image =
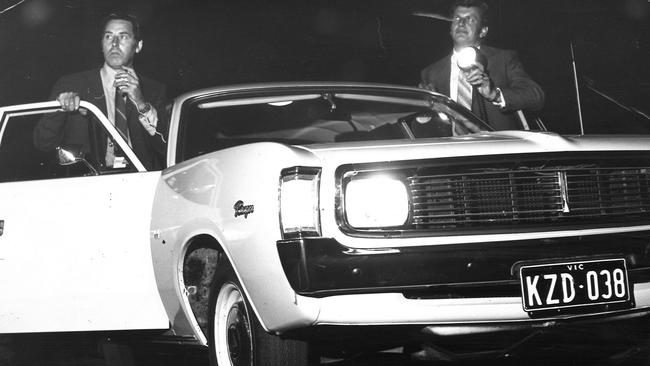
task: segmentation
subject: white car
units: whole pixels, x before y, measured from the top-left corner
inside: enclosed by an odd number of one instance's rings
[[[127,154],[123,166],[107,169],[74,146],[61,145],[56,151],[42,152],[34,147],[31,133],[44,113],[61,113],[57,101],[0,108],[0,313],[0,333],[115,332],[150,335],[152,341],[208,347],[212,365],[305,365],[312,356],[344,356],[357,349],[400,349],[424,353],[432,359],[453,359],[475,352],[489,351],[494,355],[512,354],[537,334],[557,332],[563,343],[574,330],[616,326],[625,336],[618,341],[636,340],[634,326],[650,314],[650,136],[564,136],[542,131],[495,131],[444,96],[420,89],[387,85],[340,83],[278,83],[206,89],[177,97],[171,110],[165,170],[148,172],[98,107],[84,101],[90,131],[101,131]]]

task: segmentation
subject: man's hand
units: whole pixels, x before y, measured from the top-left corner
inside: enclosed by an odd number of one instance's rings
[[[80,102],[81,100],[77,92],[62,92],[57,96],[56,100],[60,103],[61,107],[64,111],[70,112],[75,111],[79,109],[79,111],[82,115],[86,115],[87,111],[85,108],[79,108]]]
[[[140,88],[139,79],[133,68],[128,67],[124,66],[122,71],[119,71],[116,73],[114,85],[120,92],[125,93],[140,111],[144,107],[146,103]]]
[[[468,72],[465,75],[467,81],[476,88],[479,93],[490,102],[494,101],[498,96],[496,89],[493,82],[485,70],[484,66],[480,63],[475,63],[475,67],[474,67]]]

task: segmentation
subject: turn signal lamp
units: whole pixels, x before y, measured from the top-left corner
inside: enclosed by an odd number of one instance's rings
[[[295,167],[286,169],[281,172],[279,196],[280,206],[280,222],[283,238],[295,238],[321,235],[319,207],[319,194],[320,172],[320,168],[304,167]]]

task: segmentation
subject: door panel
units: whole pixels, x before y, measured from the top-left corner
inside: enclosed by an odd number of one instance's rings
[[[169,325],[154,279],[149,230],[153,197],[160,172],[129,172],[96,176],[72,176],[56,173],[54,178],[44,178],[39,175],[25,174],[14,164],[12,173],[25,180],[0,183],[0,219],[4,222],[0,243],[0,333],[89,331],[143,329],[167,329]],[[7,125],[22,120],[9,118],[4,115],[2,130],[7,131]],[[1,148],[9,136],[0,134],[0,155],[7,152]],[[10,156],[0,156],[0,162],[17,160]],[[32,142],[24,141],[24,148],[29,151]],[[59,168],[50,166],[47,175]],[[97,117],[106,123],[104,115]],[[0,163],[0,175],[4,167]]]

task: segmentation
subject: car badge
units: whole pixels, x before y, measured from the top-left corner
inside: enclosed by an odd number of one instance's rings
[[[254,212],[254,205],[244,205],[243,201],[239,200],[234,204],[235,215],[234,213],[235,218],[236,217],[241,216],[243,215],[245,219],[246,217],[247,219],[248,215]]]

